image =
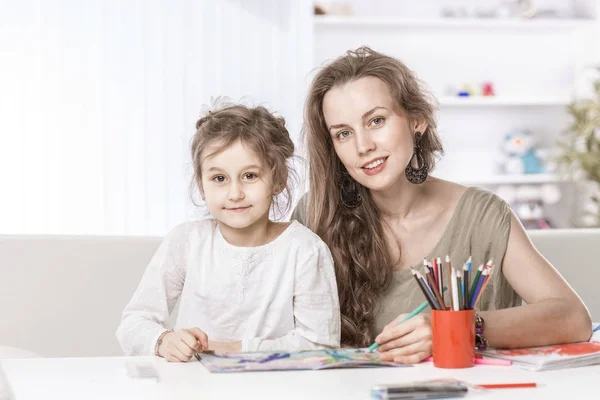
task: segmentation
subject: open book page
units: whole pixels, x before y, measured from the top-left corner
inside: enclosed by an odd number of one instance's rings
[[[403,365],[386,362],[380,360],[377,353],[370,353],[365,349],[336,349],[332,350],[323,350],[292,352],[267,352],[218,354],[212,353],[201,353],[196,356],[208,370],[214,372],[268,371],[273,370],[314,370],[334,368],[390,367],[402,367]]]
[[[544,370],[568,368],[587,365],[600,364],[600,330],[596,330],[589,342],[574,343],[531,348],[501,350],[495,349],[489,349],[480,353],[486,356],[510,360],[516,365],[533,370]],[[595,323],[592,329],[596,328],[599,325]]]

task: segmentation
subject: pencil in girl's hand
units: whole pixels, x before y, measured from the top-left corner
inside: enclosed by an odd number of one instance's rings
[[[469,308],[469,302],[470,304],[469,297],[468,289],[469,279],[469,267],[467,263],[465,263],[463,267],[463,280],[462,284],[463,298],[463,309],[466,310]]]

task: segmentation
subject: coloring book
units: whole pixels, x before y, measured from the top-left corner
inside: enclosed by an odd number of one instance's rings
[[[365,349],[333,349],[331,350],[322,350],[291,352],[265,352],[243,353],[228,353],[218,354],[210,352],[197,354],[196,358],[211,372],[271,371],[276,370],[316,370],[336,368],[390,367],[404,367],[408,366],[379,360],[377,353],[370,353]]]
[[[600,330],[596,330],[593,334],[592,338],[587,342],[564,344],[532,348],[514,349],[503,350],[495,349],[491,349],[479,352],[485,356],[496,358],[511,360],[513,364],[530,370],[539,371],[551,370],[591,365],[600,364]],[[597,328],[599,324],[594,324],[593,329]]]

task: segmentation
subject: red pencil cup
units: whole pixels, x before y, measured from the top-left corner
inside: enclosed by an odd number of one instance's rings
[[[431,317],[433,340],[433,362],[435,367],[440,368],[468,368],[474,366],[475,346],[475,310],[450,311],[432,310]]]

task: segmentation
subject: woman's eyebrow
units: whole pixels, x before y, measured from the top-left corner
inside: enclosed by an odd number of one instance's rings
[[[377,110],[380,109],[387,110],[387,108],[385,107],[380,106],[376,106],[362,115],[361,119],[363,119],[363,120],[367,118],[371,115]],[[348,126],[345,124],[338,124],[334,125],[331,125],[329,128],[330,132],[333,129],[342,128]]]

